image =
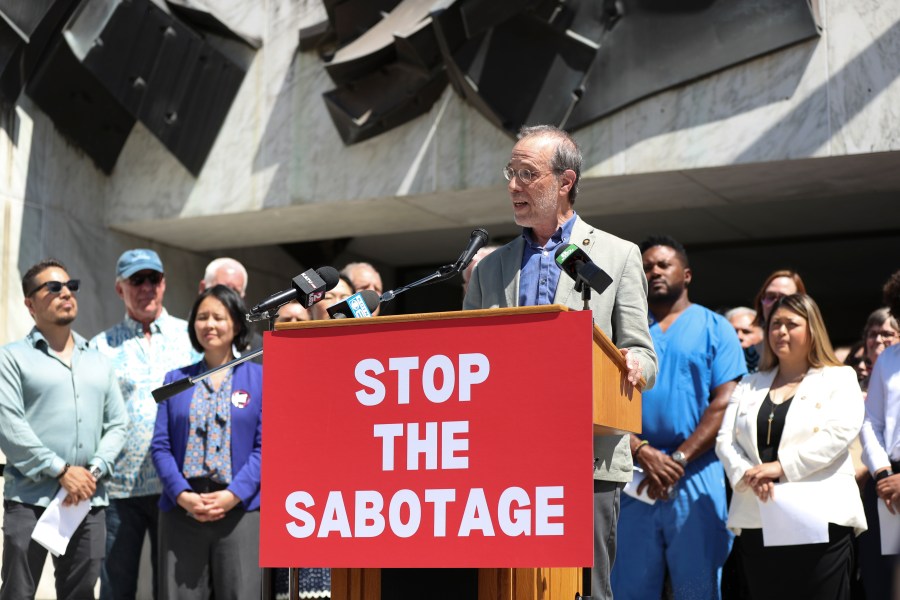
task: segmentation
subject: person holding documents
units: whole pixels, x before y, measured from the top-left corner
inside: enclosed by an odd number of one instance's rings
[[[104,508],[108,503],[104,480],[125,442],[127,416],[112,363],[97,351],[88,348],[88,342],[70,328],[78,313],[77,293],[80,281],[70,277],[63,263],[49,258],[29,268],[22,280],[25,303],[36,325],[24,339],[0,348],[0,446],[9,463],[5,466],[2,580],[0,599],[34,599],[49,545],[53,549],[57,599],[94,598],[93,589],[99,577],[106,536]],[[51,524],[45,517],[58,510],[58,518]],[[43,515],[39,532],[34,531]]]
[[[759,372],[744,378],[735,391],[727,408],[715,447],[734,489],[727,525],[741,538],[742,558],[752,598],[809,598],[850,599],[853,536],[867,529],[849,449],[863,422],[863,399],[853,370],[837,361],[816,303],[806,294],[794,294],[778,299],[771,312]],[[809,527],[792,526],[766,529],[763,516],[774,515],[792,524],[811,523]],[[819,534],[821,543],[803,543]]]
[[[895,343],[884,349],[876,361],[869,381],[865,420],[860,436],[863,448],[862,458],[872,476],[868,482],[864,494],[864,504],[871,529],[860,542],[860,565],[867,598],[897,598],[900,591],[894,581],[900,581],[894,572],[898,567],[898,557],[885,551],[900,535],[895,528],[900,527],[900,345]],[[896,271],[884,286],[884,300],[895,320],[900,314],[900,271]]]
[[[726,529],[727,506],[724,473],[713,449],[726,407],[739,379],[748,372],[742,349],[733,327],[724,317],[690,300],[689,288],[694,281],[687,251],[681,243],[667,235],[652,235],[639,244],[647,283],[650,331],[659,362],[656,386],[643,394],[641,434],[629,436],[635,464],[642,469],[643,478],[635,489],[636,497],[627,490],[622,502],[618,530],[620,551],[612,573],[612,588],[616,600],[642,600],[661,597],[668,578],[674,600],[720,599],[722,571],[732,546],[733,535]]]
[[[261,436],[262,368],[257,364],[246,362],[214,373],[194,386],[160,403],[150,452],[164,488],[159,505],[159,600],[215,598],[219,600],[258,598],[261,584],[259,564],[259,527]],[[168,373],[165,378],[166,384],[224,365],[234,359],[233,347],[244,348],[249,330],[243,319],[246,310],[238,294],[228,287],[217,285],[202,292],[195,302],[188,319],[190,340],[195,349],[204,353],[203,361]]]

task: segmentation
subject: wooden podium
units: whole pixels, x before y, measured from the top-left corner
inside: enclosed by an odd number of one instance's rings
[[[624,358],[607,336],[594,325],[591,364],[592,364],[593,426],[594,434],[621,434],[641,432],[641,393],[627,383],[624,374],[627,370]],[[574,600],[576,592],[583,593],[583,568],[480,568],[478,572],[478,600]],[[364,321],[375,335],[380,324],[518,315],[537,315],[571,310],[561,305],[544,306],[376,317],[369,319],[350,319],[277,324],[275,330],[360,326]],[[332,570],[332,598],[336,600],[381,600],[381,569],[342,568]]]

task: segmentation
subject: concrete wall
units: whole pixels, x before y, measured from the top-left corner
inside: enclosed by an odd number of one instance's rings
[[[15,109],[0,116],[0,344],[22,337],[31,327],[19,283],[21,273],[39,259],[54,255],[68,264],[71,274],[84,280],[76,329],[88,337],[121,319],[124,308],[112,289],[117,255],[129,247],[150,247],[159,251],[167,268],[167,305],[173,314],[186,315],[206,262],[225,253],[244,261],[251,270],[249,301],[284,287],[301,266],[271,243],[374,233],[389,234],[509,221],[509,215],[481,207],[479,193],[500,191],[499,171],[512,142],[448,89],[428,115],[361,144],[344,147],[328,116],[320,95],[333,87],[316,53],[296,53],[298,30],[325,18],[319,0],[269,0],[260,4],[263,45],[252,57],[245,80],[201,175],[194,179],[145,128],[136,125],[111,176],[103,175],[82,152],[63,139],[46,116],[23,95]],[[738,66],[637,103],[577,133],[586,156],[586,176],[598,179],[764,162],[900,151],[900,4],[892,0],[821,0],[823,37]],[[243,0],[210,0],[209,4],[234,8]]]
[[[192,252],[164,245],[145,237],[116,233],[106,227],[108,205],[113,184],[87,157],[60,137],[47,117],[23,97],[13,113],[7,114],[0,135],[0,233],[0,343],[23,337],[33,324],[24,306],[20,278],[29,266],[48,256],[56,257],[66,264],[71,275],[82,279],[82,289],[79,293],[79,315],[74,328],[87,338],[119,321],[124,315],[123,304],[114,292],[115,264],[122,251],[135,247],[151,247],[159,253],[166,268],[167,281],[166,304],[171,313],[186,317],[206,265],[215,256],[228,254],[244,262],[250,271],[247,300],[252,301],[289,286],[290,278],[300,268],[296,262],[277,248],[233,249],[233,239],[226,234],[220,238],[219,250],[202,253]],[[151,190],[147,196],[136,182],[116,192],[122,197],[141,196],[152,205],[156,196]]]
[[[350,148],[341,144],[320,95],[333,86],[314,52],[294,54],[298,28],[322,19],[323,11],[316,1],[274,0],[265,4],[267,28],[263,47],[257,52],[234,106],[203,173],[194,181],[146,132],[139,130],[131,137],[110,181],[109,223],[119,228],[146,221],[240,213],[276,208],[320,206],[336,211],[340,203],[356,206],[367,200],[421,196],[421,205],[440,213],[445,194],[498,186],[498,169],[511,141],[448,89],[427,116]],[[586,156],[587,176],[602,177],[900,150],[896,125],[900,94],[900,4],[883,0],[820,0],[824,31],[821,37],[729,69],[637,103],[578,132]],[[327,238],[335,232],[317,221],[317,232],[298,223],[298,233],[308,238]],[[416,229],[416,223],[391,221],[376,225],[398,231]]]

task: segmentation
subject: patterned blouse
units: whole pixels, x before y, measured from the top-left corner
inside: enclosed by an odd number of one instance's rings
[[[208,378],[195,388],[191,403],[189,432],[182,471],[185,478],[208,477],[219,483],[228,485],[232,479],[231,450],[231,402],[233,369],[228,369],[226,376],[217,390],[213,389]],[[203,371],[209,369],[204,361]]]

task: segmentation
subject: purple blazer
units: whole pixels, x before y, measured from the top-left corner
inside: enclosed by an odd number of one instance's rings
[[[239,402],[232,401],[231,412],[231,443],[232,481],[227,489],[241,499],[245,511],[259,510],[259,498],[261,470],[262,386],[262,366],[247,361],[234,367],[232,386],[233,393],[244,392],[248,395],[243,407],[236,406]],[[177,507],[176,497],[182,492],[192,490],[182,473],[190,423],[190,406],[194,391],[193,387],[159,404],[151,448],[152,458],[164,489],[158,506],[167,512]],[[189,366],[166,373],[165,384],[203,372],[202,361]]]

